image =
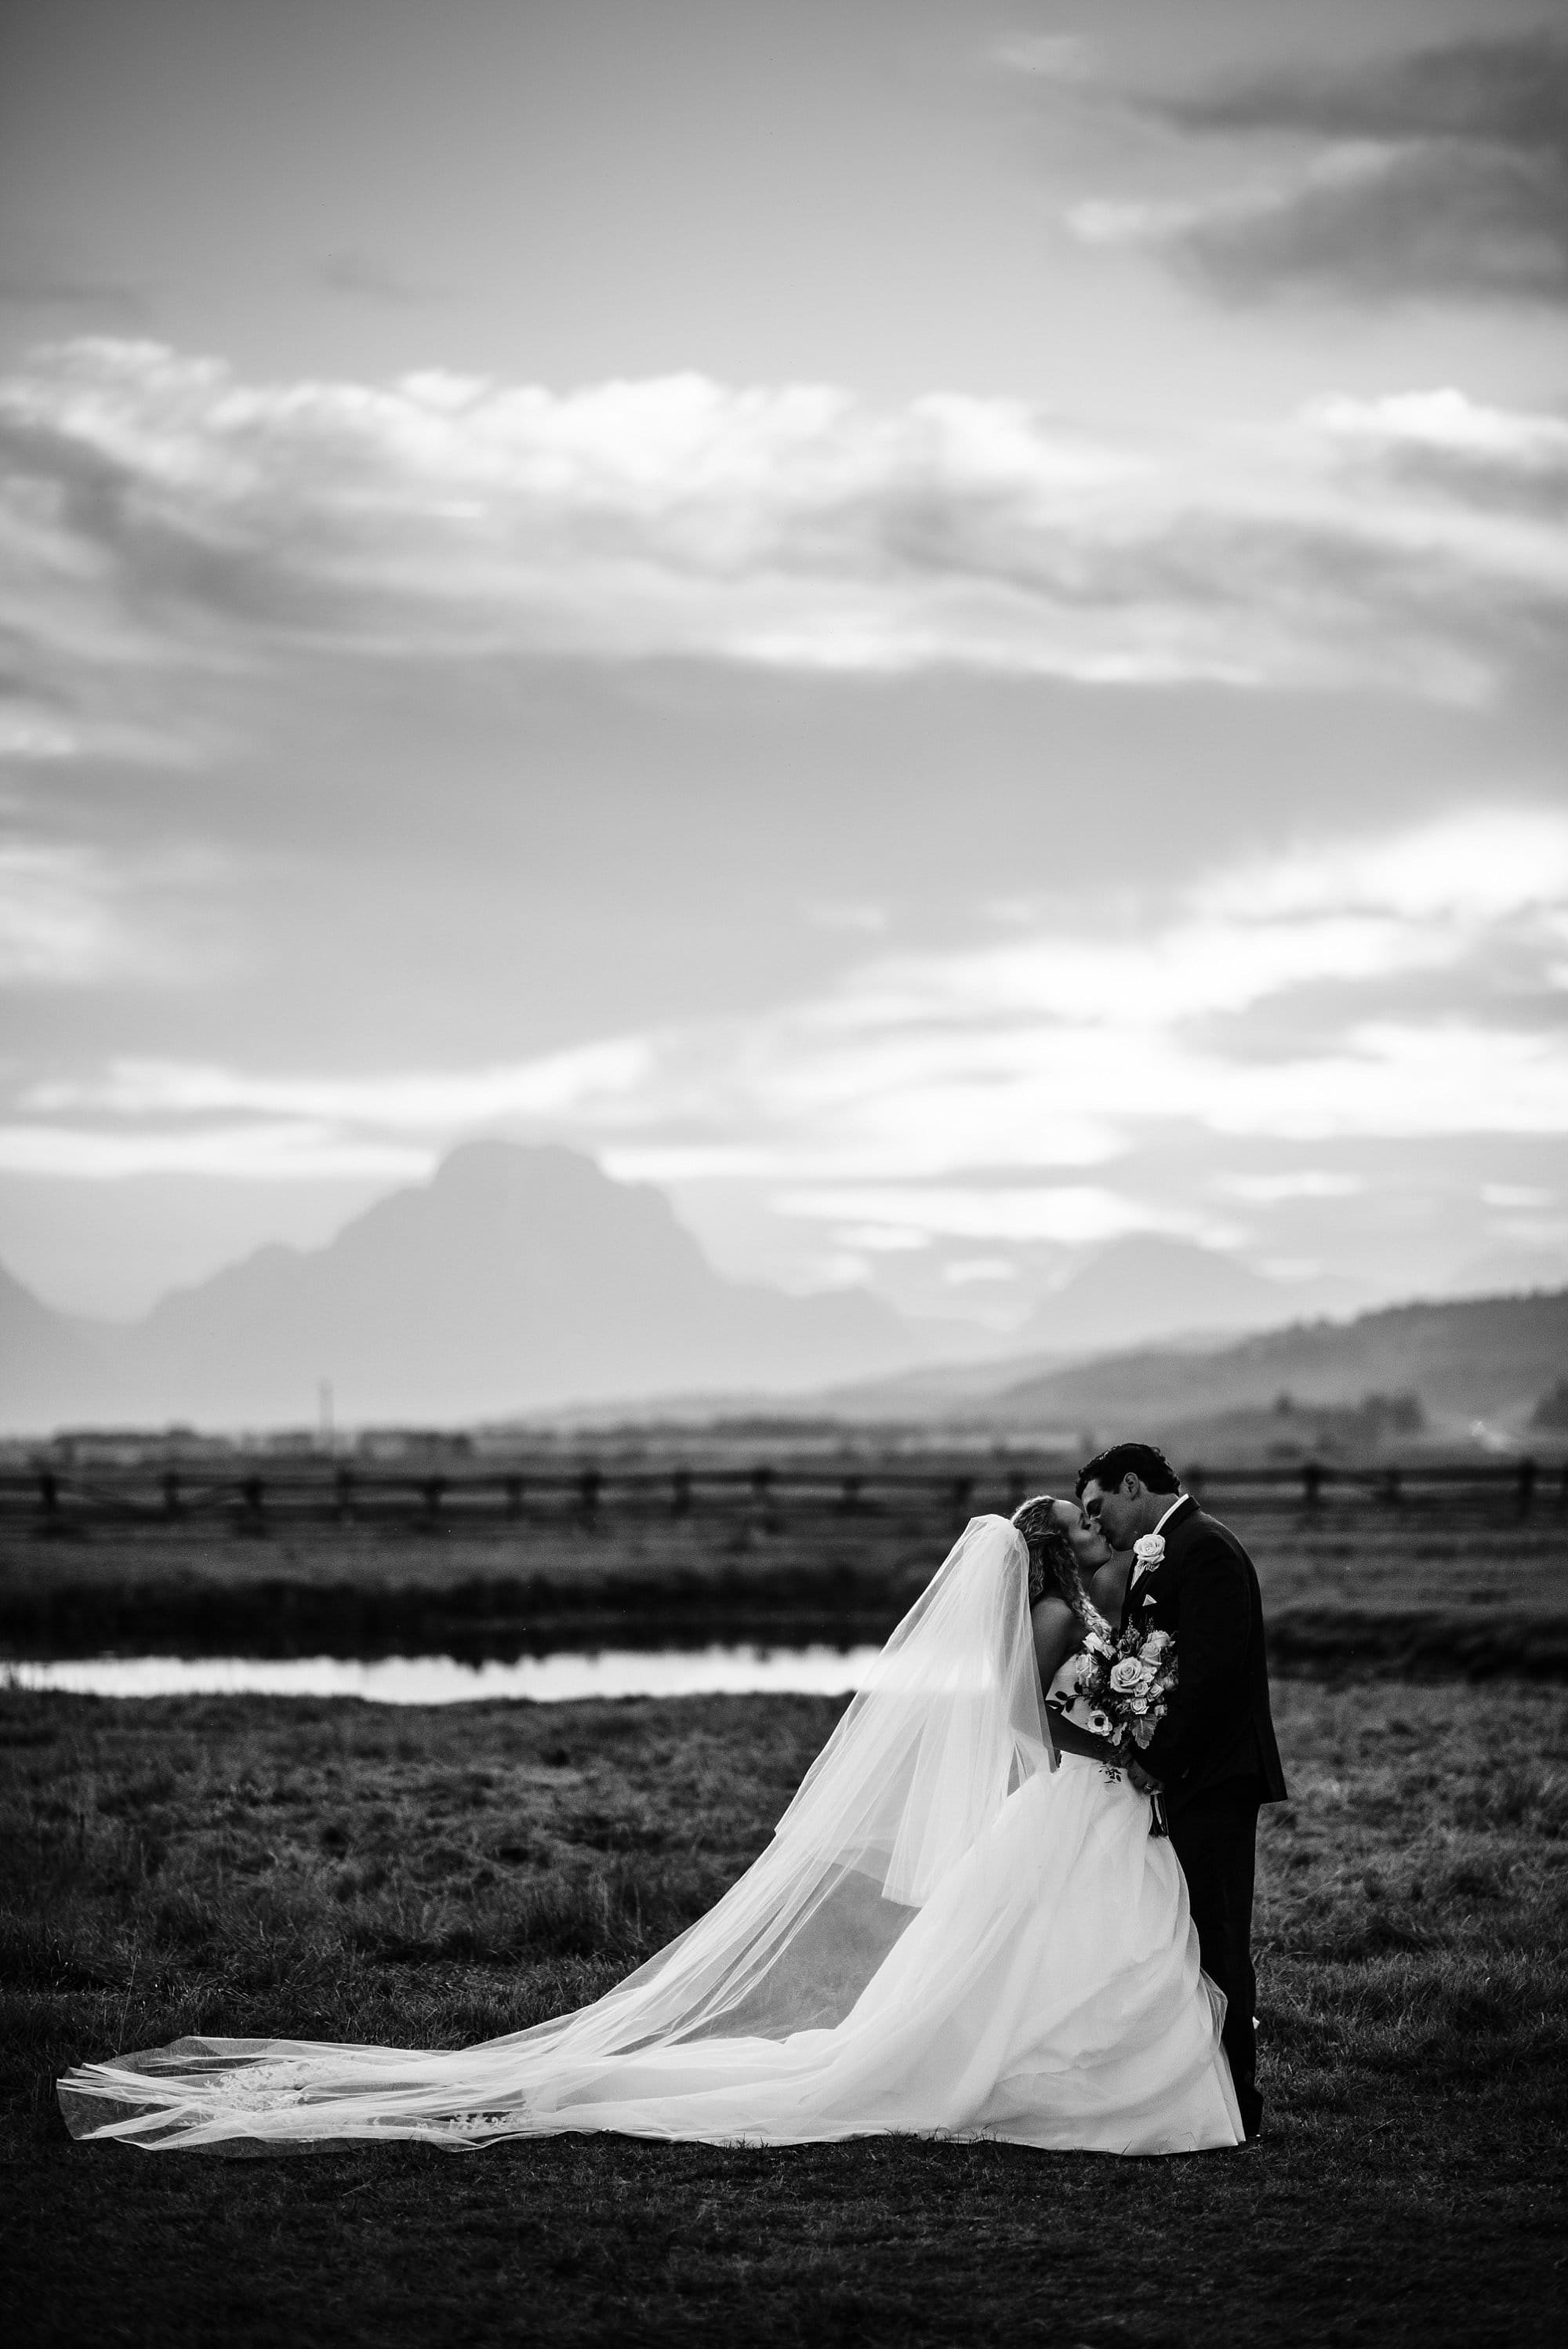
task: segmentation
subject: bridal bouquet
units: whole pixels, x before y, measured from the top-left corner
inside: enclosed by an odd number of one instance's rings
[[[1130,1747],[1146,1748],[1168,1710],[1169,1697],[1179,1677],[1174,1640],[1167,1630],[1144,1631],[1132,1623],[1122,1632],[1090,1630],[1087,1636],[1078,1674],[1078,1694],[1087,1707],[1084,1725],[1112,1746],[1119,1763],[1130,1758]]]
[[[1177,1660],[1172,1634],[1163,1630],[1146,1631],[1132,1623],[1118,1634],[1107,1624],[1104,1630],[1088,1630],[1078,1667],[1077,1693],[1083,1705],[1084,1726],[1108,1743],[1107,1769],[1114,1777],[1133,1755],[1133,1748],[1146,1748],[1168,1709],[1170,1693],[1178,1680]],[[1154,1799],[1154,1832],[1167,1832],[1161,1801]]]

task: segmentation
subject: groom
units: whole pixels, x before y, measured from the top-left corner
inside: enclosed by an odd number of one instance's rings
[[[1129,1775],[1142,1791],[1163,1790],[1172,1845],[1185,1874],[1203,1968],[1228,2001],[1222,2035],[1246,2136],[1257,2137],[1263,2109],[1255,2084],[1254,1977],[1250,1947],[1256,1824],[1260,1805],[1287,1796],[1271,1714],[1259,1584],[1251,1559],[1236,1537],[1181,1492],[1179,1480],[1161,1450],[1128,1442],[1102,1451],[1083,1466],[1076,1488],[1081,1506],[1118,1552],[1139,1545],[1122,1608],[1121,1625],[1169,1631],[1176,1643],[1177,1678],[1165,1717]]]

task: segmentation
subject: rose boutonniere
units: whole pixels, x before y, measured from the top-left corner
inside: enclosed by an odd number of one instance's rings
[[[1138,1538],[1133,1545],[1134,1556],[1143,1570],[1152,1572],[1161,1564],[1165,1552],[1164,1537],[1158,1534],[1150,1534]]]

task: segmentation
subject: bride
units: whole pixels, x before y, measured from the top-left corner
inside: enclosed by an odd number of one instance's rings
[[[594,2004],[526,2031],[452,2052],[201,2036],[77,2069],[59,2086],[72,2135],[154,2147],[300,2148],[335,2140],[414,2138],[461,2149],[522,2134],[602,2130],[673,2139],[783,2144],[896,2131],[995,2138],[1042,2147],[1155,2155],[1240,2145],[1243,2134],[1220,2034],[1224,2002],[1201,1970],[1184,1881],[1169,1839],[1150,1835],[1150,1805],[1094,1757],[1097,1742],[1071,1718],[1075,1654],[1099,1613],[1085,1593],[1084,1570],[1125,1573],[1074,1504],[1040,1496],[1016,1517],[975,1517],[881,1654],[757,1860],[709,1913]]]

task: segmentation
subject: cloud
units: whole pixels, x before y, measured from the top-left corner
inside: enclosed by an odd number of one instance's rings
[[[244,1181],[315,1181],[356,1177],[405,1183],[426,1178],[435,1164],[436,1153],[373,1139],[347,1137],[315,1124],[276,1123],[210,1127],[191,1132],[118,1133],[38,1124],[0,1125],[0,1173],[90,1181],[116,1181],[139,1174],[182,1174]]]
[[[873,903],[860,901],[814,900],[805,909],[807,920],[816,928],[878,936],[888,929],[891,918],[889,908]]]
[[[1568,300],[1568,39],[1544,29],[1429,46],[1393,57],[1322,67],[1294,66],[1191,95],[1141,98],[1139,110],[1189,136],[1307,140],[1315,147],[1304,171],[1182,206],[1079,207],[1074,222],[1088,237],[1152,244],[1222,295],[1237,301],[1298,289],[1367,302],[1406,297],[1518,302],[1555,306]]]
[[[1482,1185],[1480,1194],[1483,1203],[1491,1207],[1513,1209],[1532,1209],[1551,1206],[1557,1195],[1553,1191],[1537,1186],[1490,1183]]]
[[[1018,33],[1000,40],[990,52],[992,62],[1005,71],[1029,78],[1075,85],[1092,79],[1098,68],[1094,47],[1081,35],[1067,33]]]
[[[216,1067],[140,1060],[124,1060],[100,1082],[52,1081],[34,1085],[22,1096],[22,1107],[45,1113],[83,1108],[126,1117],[176,1116],[182,1118],[236,1112],[314,1122],[318,1133],[359,1125],[391,1133],[450,1133],[508,1119],[558,1117],[611,1104],[651,1074],[653,1051],[646,1040],[631,1039],[608,1040],[508,1066],[469,1071],[338,1079],[249,1077]]]
[[[319,270],[320,282],[332,292],[350,299],[395,307],[419,306],[436,298],[431,290],[410,281],[380,256],[358,247],[333,251],[324,260]]]
[[[1370,399],[1338,397],[1318,400],[1306,409],[1303,419],[1337,445],[1351,461],[1360,460],[1386,478],[1402,478],[1501,514],[1511,508],[1532,515],[1562,514],[1568,506],[1568,416],[1504,410],[1472,399],[1452,386]]]
[[[1260,1214],[1357,1196],[1365,1169],[1296,1154],[1297,1147],[1496,1137],[1568,1137],[1568,999],[1551,979],[1568,932],[1568,814],[1499,805],[1381,835],[1297,842],[1202,875],[1191,887],[1107,899],[1080,933],[988,936],[966,951],[882,953],[855,965],[826,993],[767,1012],[680,1024],[511,1065],[377,1078],[263,1075],[171,1061],[122,1061],[98,1081],[34,1084],[13,1101],[0,1163],[89,1175],[148,1165],[289,1175],[410,1165],[476,1131],[551,1134],[593,1150],[616,1177],[748,1190],[785,1220],[833,1226],[839,1245],[907,1250],[909,1236],[1072,1247],[1140,1228],[1234,1241],[1216,1197]],[[1236,1162],[1237,1143],[1274,1151],[1274,1160]],[[1192,1136],[1202,1142],[1189,1175],[1181,1173]]]
[[[1361,58],[1328,67],[1295,64],[1234,81],[1229,87],[1146,103],[1151,110],[1193,129],[1213,132],[1292,131],[1336,140],[1387,141],[1450,139],[1523,154],[1568,151],[1568,40],[1542,27],[1496,36],[1468,36],[1378,59]]]
[[[1355,686],[1476,698],[1568,600],[1568,554],[1553,514],[1522,508],[1517,478],[1489,505],[1483,490],[1459,502],[1321,414],[1285,419],[1272,435],[1112,439],[1072,430],[1023,403],[935,392],[880,410],[827,386],[727,388],[696,375],[565,392],[428,373],[377,387],[336,382],[247,386],[222,365],[150,345],[91,340],[61,346],[0,387],[0,614],[16,631],[29,672],[101,724],[122,722],[134,679],[309,655],[438,659],[510,651],[624,662],[666,655],[802,670],[893,673],[942,666],[1124,686],[1196,679],[1238,688]]]
[[[1201,903],[1261,926],[1286,920],[1388,920],[1399,925],[1396,960],[1416,953],[1418,935],[1445,949],[1456,933],[1516,922],[1533,912],[1568,905],[1568,819],[1554,807],[1470,808],[1392,837],[1302,843],[1287,856],[1255,856],[1241,860],[1203,885]]]
[[[138,326],[147,314],[146,290],[140,285],[115,280],[36,274],[0,276],[0,307],[46,314],[57,313],[84,323],[77,314],[87,313],[98,320],[123,328]]]
[[[1142,1229],[1212,1237],[1213,1221],[1171,1206],[1134,1201],[1103,1186],[1074,1186],[942,1188],[913,1184],[895,1187],[806,1188],[777,1194],[770,1204],[779,1215],[839,1223],[838,1237],[846,1245],[882,1247],[920,1242],[935,1235],[975,1240],[1046,1241],[1069,1245],[1091,1244]],[[843,1219],[861,1216],[878,1218],[869,1228],[885,1237],[869,1240],[865,1229]]]
[[[1269,1174],[1227,1174],[1217,1177],[1215,1187],[1225,1195],[1245,1202],[1267,1204],[1301,1199],[1346,1198],[1365,1190],[1365,1178],[1350,1173],[1310,1168]]]
[[[171,919],[164,897],[169,886],[211,879],[211,860],[167,860],[161,866],[154,860],[113,865],[96,849],[71,843],[15,840],[0,843],[0,987],[13,990],[79,988],[127,982],[150,984],[178,982],[213,964],[197,923]]]
[[[0,847],[0,980],[12,984],[78,985],[100,980],[112,970],[119,946],[108,878],[85,852],[15,843]]]

